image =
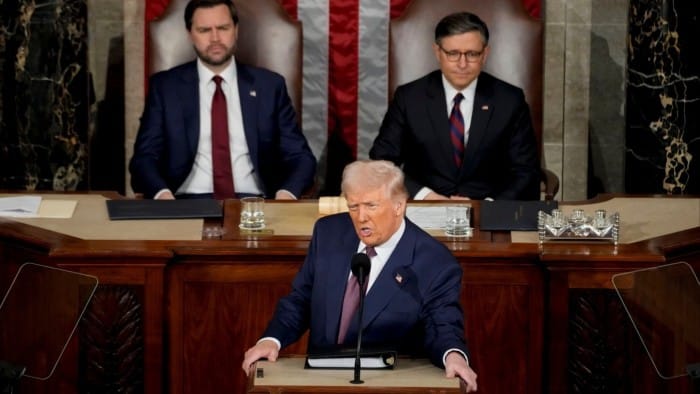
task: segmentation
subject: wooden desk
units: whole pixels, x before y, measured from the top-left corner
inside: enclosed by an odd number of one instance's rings
[[[189,240],[143,239],[139,221],[124,225],[133,229],[136,240],[88,239],[62,234],[60,225],[50,229],[0,218],[0,291],[4,292],[19,265],[27,260],[99,276],[100,286],[87,314],[53,378],[46,382],[23,382],[21,392],[72,393],[84,388],[98,392],[117,386],[136,392],[157,393],[244,392],[247,382],[240,367],[244,351],[256,341],[272,314],[277,300],[289,291],[292,278],[304,260],[316,201],[266,203],[270,228],[278,233],[243,233],[238,230],[238,200],[226,201],[224,219],[219,222],[206,221],[203,226],[220,226],[226,231],[220,239]],[[665,382],[655,376],[633,330],[628,323],[610,283],[611,274],[683,260],[700,270],[700,226],[627,244],[544,244],[512,241],[509,232],[476,232],[470,240],[457,241],[435,234],[456,256],[464,271],[462,299],[466,320],[465,330],[481,392],[494,393],[584,392],[589,393],[630,392],[639,393],[688,392],[687,381]],[[300,233],[283,233],[278,222],[288,215],[296,215]],[[306,349],[305,339],[285,350],[285,354],[304,354]],[[474,225],[479,225],[479,201],[473,201]],[[159,227],[178,226],[178,221],[166,221]],[[689,217],[687,209],[675,214],[681,218]],[[88,212],[88,218],[103,212]]]
[[[248,393],[292,394],[315,393],[335,394],[339,393],[398,394],[458,394],[462,392],[459,380],[445,378],[444,371],[432,365],[426,360],[399,359],[395,368],[391,370],[361,370],[361,378],[364,384],[352,384],[348,382],[354,378],[353,370],[334,370],[304,369],[304,357],[284,357],[274,363],[265,361],[257,362],[256,372],[249,377]],[[257,376],[257,370],[262,370],[261,376]]]

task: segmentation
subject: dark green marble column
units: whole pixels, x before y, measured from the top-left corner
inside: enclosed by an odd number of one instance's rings
[[[29,0],[0,0],[0,88],[2,92],[0,103],[0,188],[35,190],[78,190],[87,188],[88,137],[88,121],[91,102],[87,65],[87,8],[85,0],[61,0],[41,2]]]
[[[626,156],[626,193],[695,194],[700,193],[700,46],[699,0],[631,0],[628,49]]]

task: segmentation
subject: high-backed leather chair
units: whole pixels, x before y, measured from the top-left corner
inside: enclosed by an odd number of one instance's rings
[[[530,108],[541,157],[542,153],[543,45],[543,25],[541,21],[531,17],[524,8],[522,0],[413,0],[401,16],[391,21],[390,30],[389,59],[389,91],[391,96],[397,87],[420,77],[439,67],[432,50],[435,27],[441,18],[453,12],[469,11],[479,16],[488,26],[490,35],[489,42],[491,49],[484,70],[506,81],[523,89]],[[543,190],[545,199],[553,199],[559,189],[559,181],[555,174],[544,168],[542,172]]]
[[[301,115],[302,73],[302,28],[300,23],[291,19],[277,0],[234,0],[239,16],[238,40],[235,56],[239,62],[269,69],[284,76],[290,97],[300,119]],[[162,16],[150,23],[149,74],[164,70],[196,58],[196,54],[189,39],[184,20],[184,11],[188,0],[172,0]]]

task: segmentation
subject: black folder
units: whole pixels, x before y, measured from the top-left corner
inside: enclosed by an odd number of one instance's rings
[[[554,209],[558,207],[557,201],[528,201],[506,200],[496,200],[494,201],[483,201],[480,205],[480,230],[489,231],[497,231],[501,230],[514,231],[528,231],[537,230],[538,226],[538,212],[541,210],[549,214]]]
[[[219,201],[212,199],[185,199],[181,200],[106,200],[109,219],[114,220],[153,219],[177,219],[200,218],[218,218],[222,217],[222,207]]]

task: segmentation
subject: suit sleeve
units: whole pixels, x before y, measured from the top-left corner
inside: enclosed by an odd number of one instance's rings
[[[307,256],[300,270],[295,277],[292,283],[292,291],[278,302],[275,312],[264,333],[261,337],[273,337],[279,340],[283,348],[297,341],[309,327],[310,321],[311,298],[315,271],[314,266],[317,255],[316,251],[318,242],[317,231],[315,227]]]
[[[382,122],[378,135],[374,141],[369,153],[369,157],[374,160],[388,160],[400,167],[404,164],[404,153],[403,151],[405,142],[403,139],[405,135],[405,130],[408,126],[407,111],[407,101],[404,96],[402,87],[398,87],[396,91]],[[408,174],[405,173],[405,184],[410,196],[412,197],[425,186],[418,182]]]
[[[130,165],[131,183],[134,191],[142,193],[149,199],[157,192],[168,187],[160,172],[160,165],[165,147],[164,134],[164,123],[165,110],[162,98],[162,80],[155,74],[149,82],[149,89],[136,140],[134,146],[134,150]]]
[[[469,355],[464,337],[464,317],[460,302],[460,298],[462,271],[458,263],[451,256],[443,256],[448,262],[446,266],[439,270],[438,274],[434,277],[430,287],[424,297],[423,319],[425,331],[425,341],[424,346],[428,351],[432,363],[440,367],[444,367],[443,362],[444,353],[450,349],[458,349]],[[433,257],[439,259],[439,255]]]

